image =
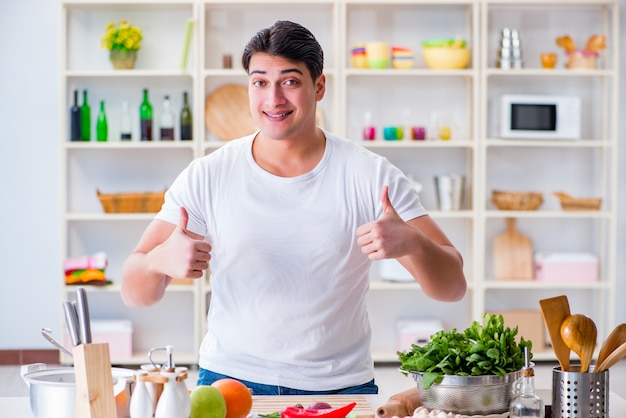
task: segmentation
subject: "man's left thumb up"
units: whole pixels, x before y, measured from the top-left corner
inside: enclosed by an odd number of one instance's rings
[[[381,195],[381,202],[383,209],[383,214],[395,214],[396,212],[389,198],[388,191],[388,186],[386,185],[382,188]]]

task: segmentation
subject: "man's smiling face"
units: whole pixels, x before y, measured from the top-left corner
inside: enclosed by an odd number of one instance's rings
[[[294,138],[314,131],[316,106],[317,102],[323,98],[325,90],[325,78],[322,74],[314,83],[307,67],[304,63],[290,61],[284,58],[264,53],[256,53],[250,58],[249,75],[249,89],[250,111],[257,125],[265,136],[277,140]]]

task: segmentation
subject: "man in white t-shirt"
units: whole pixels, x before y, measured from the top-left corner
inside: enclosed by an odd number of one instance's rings
[[[210,265],[212,290],[207,333],[200,348],[198,384],[210,384],[221,377],[240,379],[257,394],[376,393],[370,348],[370,331],[365,298],[369,286],[368,271],[372,260],[395,258],[408,270],[428,296],[441,301],[457,301],[466,294],[462,256],[423,208],[413,187],[403,173],[384,158],[316,126],[316,105],[324,97],[323,52],[312,33],[294,22],[280,21],[254,35],[243,52],[242,63],[249,76],[250,111],[260,131],[229,143],[212,153],[193,161],[176,179],[167,193],[162,209],[151,223],[123,267],[122,297],[129,306],[148,306],[160,301],[172,277],[201,278]]]

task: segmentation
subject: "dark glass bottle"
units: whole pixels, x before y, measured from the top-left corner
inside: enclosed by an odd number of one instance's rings
[[[103,141],[101,142],[107,141],[108,137],[108,126],[105,109],[105,102],[100,100],[100,108],[97,119],[96,126],[96,137],[97,141]]]
[[[183,94],[183,107],[181,111],[180,120],[180,128],[181,140],[192,140],[192,129],[193,125],[192,118],[192,113],[189,105],[188,98],[188,93],[185,91]]]
[[[80,108],[80,127],[81,133],[80,137],[82,141],[90,141],[91,137],[91,116],[90,107],[88,103],[88,95],[87,90],[83,90],[83,102]]]
[[[160,123],[160,140],[174,140],[174,127],[175,119],[173,111],[171,109],[171,105],[169,95],[166,95],[164,99],[163,106],[161,114]]]
[[[148,94],[148,89],[143,89],[143,100],[140,106],[140,141],[152,141],[153,115],[153,110],[152,106],[149,101]]]
[[[74,98],[73,104],[70,110],[70,141],[80,141],[81,139],[80,109],[78,105],[78,90],[74,90],[73,96]]]

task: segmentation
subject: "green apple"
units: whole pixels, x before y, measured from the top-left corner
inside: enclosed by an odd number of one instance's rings
[[[200,385],[195,388],[190,395],[191,409],[190,418],[225,418],[226,414],[226,403],[224,397],[218,389],[212,386]]]

